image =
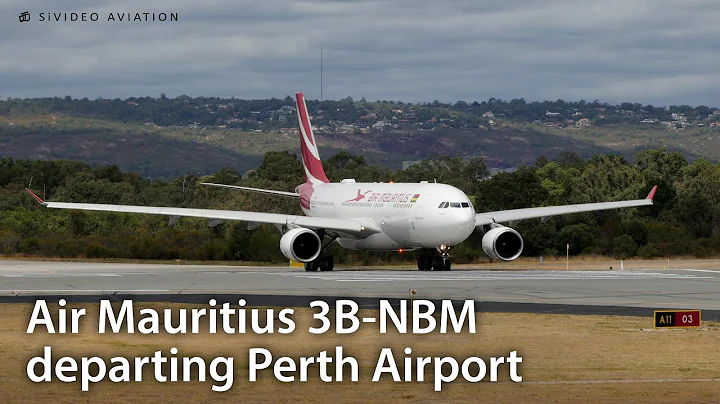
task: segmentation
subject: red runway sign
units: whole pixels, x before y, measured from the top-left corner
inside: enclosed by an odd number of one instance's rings
[[[654,320],[655,328],[695,327],[700,327],[701,323],[701,310],[686,310],[682,311],[676,310],[670,311],[654,311]]]

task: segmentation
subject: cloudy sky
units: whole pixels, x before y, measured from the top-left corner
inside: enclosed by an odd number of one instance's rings
[[[39,97],[43,96],[106,97],[197,95],[248,98],[280,98],[301,90],[311,99],[320,98],[320,45],[324,50],[324,99],[337,99],[345,97],[410,101],[444,101],[524,98],[529,101],[550,99],[624,101],[664,105],[679,104],[720,106],[720,3],[716,0],[385,0],[381,1],[279,0],[119,0],[2,0],[0,8],[0,97]],[[178,22],[107,22],[108,13],[177,12]],[[99,22],[39,21],[39,13],[50,13],[97,12]],[[32,21],[20,24],[18,15],[29,10]]]

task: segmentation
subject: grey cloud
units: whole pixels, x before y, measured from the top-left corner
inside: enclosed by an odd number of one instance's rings
[[[410,101],[443,101],[524,98],[528,100],[558,99],[599,99],[610,102],[630,101],[657,104],[693,104],[720,105],[717,99],[720,34],[720,4],[712,1],[566,1],[496,0],[480,2],[469,0],[434,2],[423,0],[361,1],[245,1],[215,0],[200,2],[163,0],[111,2],[38,0],[28,6],[17,0],[9,0],[0,5],[0,15],[11,16],[13,21],[0,23],[0,53],[10,56],[0,60],[0,96],[32,96],[121,97],[155,95],[159,93],[263,98],[280,97],[302,90],[311,98],[319,98],[319,46],[324,44],[325,98],[361,97]],[[27,7],[32,13],[49,12],[95,11],[103,18],[110,12],[178,11],[179,23],[79,23],[63,22],[19,24],[16,16]]]

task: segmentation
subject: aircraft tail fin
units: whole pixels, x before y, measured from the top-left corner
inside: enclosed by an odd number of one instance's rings
[[[306,182],[314,184],[325,183],[330,183],[325,173],[319,155],[317,146],[310,122],[308,113],[303,93],[296,93],[296,97],[298,118],[301,141],[301,148],[302,160],[306,178]]]

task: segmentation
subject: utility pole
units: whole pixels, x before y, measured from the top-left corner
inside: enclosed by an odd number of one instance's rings
[[[322,103],[323,99],[323,46],[321,42],[321,46],[320,65],[320,100]]]

